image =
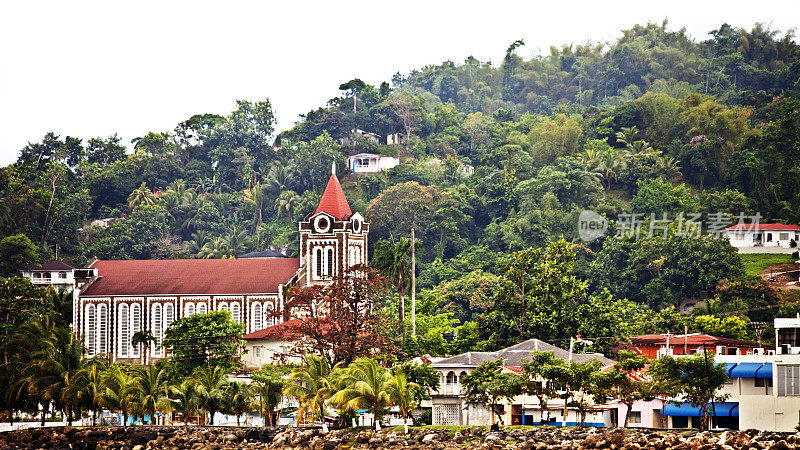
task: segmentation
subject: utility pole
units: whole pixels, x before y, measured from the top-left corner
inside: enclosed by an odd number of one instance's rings
[[[757,338],[757,342],[759,347],[762,347],[762,334],[768,324],[767,322],[751,322],[750,324],[755,330],[755,331]]]
[[[684,328],[684,355],[688,355],[688,325],[685,325]]]
[[[416,286],[415,279],[416,281],[415,272],[415,232],[413,228],[411,230],[411,298],[412,331],[411,335],[414,339],[416,335],[416,309],[415,294]]]

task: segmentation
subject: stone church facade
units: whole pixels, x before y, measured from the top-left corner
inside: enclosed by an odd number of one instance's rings
[[[332,173],[317,210],[299,223],[300,245],[299,258],[275,257],[231,259],[135,260],[95,260],[85,268],[75,270],[74,325],[76,332],[83,336],[88,356],[105,355],[113,362],[146,363],[166,356],[166,351],[161,345],[165,330],[176,320],[193,314],[224,310],[230,312],[233,320],[244,325],[246,335],[293,319],[292,311],[285,311],[284,307],[290,288],[331,283],[332,279],[353,266],[367,262],[367,241],[369,225],[359,213],[352,213],[336,175]],[[140,330],[148,331],[156,340],[150,345],[131,345],[132,336]]]

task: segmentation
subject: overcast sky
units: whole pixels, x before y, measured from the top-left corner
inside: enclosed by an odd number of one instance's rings
[[[451,59],[460,63],[469,55],[498,64],[510,42],[523,37],[527,45],[518,54],[527,58],[556,44],[615,40],[620,30],[641,22],[669,20],[671,29],[685,27],[696,41],[724,22],[749,28],[758,21],[784,31],[797,25],[800,13],[799,1],[581,1],[423,1],[397,0],[388,2],[308,1],[273,2],[215,1],[130,1],[3,1],[0,5],[0,166],[13,162],[26,142],[39,141],[47,131],[86,139],[118,133],[129,148],[131,139],[151,131],[168,131],[195,113],[229,114],[237,99],[271,99],[281,131],[292,126],[300,114],[322,105],[337,93],[339,84],[356,76],[373,85],[390,79],[392,74]]]

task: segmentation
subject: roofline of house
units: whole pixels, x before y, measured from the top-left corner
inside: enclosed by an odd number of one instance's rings
[[[279,296],[278,291],[273,293],[240,293],[230,294],[230,293],[214,294],[178,293],[171,293],[167,294],[163,293],[147,294],[138,294],[134,295],[128,294],[118,294],[96,295],[89,295],[81,294],[80,297],[85,298],[95,298],[118,297],[155,297],[174,296],[211,297],[220,296],[224,297],[247,296]]]

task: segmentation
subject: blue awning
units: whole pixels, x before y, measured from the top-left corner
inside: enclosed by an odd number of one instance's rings
[[[725,368],[725,373],[726,375],[731,376],[731,370],[732,370],[738,365],[735,363],[715,363],[715,364],[724,366]]]
[[[729,376],[737,378],[755,378],[758,370],[762,367],[762,363],[739,363],[730,372]]]
[[[701,415],[701,411],[699,407],[694,407],[688,403],[680,403],[668,402],[662,409],[662,415],[669,416],[687,416],[698,417]],[[738,402],[714,402],[714,408],[717,417],[739,417]],[[711,414],[711,409],[709,404],[708,412]]]
[[[756,373],[756,378],[761,378],[772,379],[773,376],[772,363],[764,363],[761,368],[758,369]]]

